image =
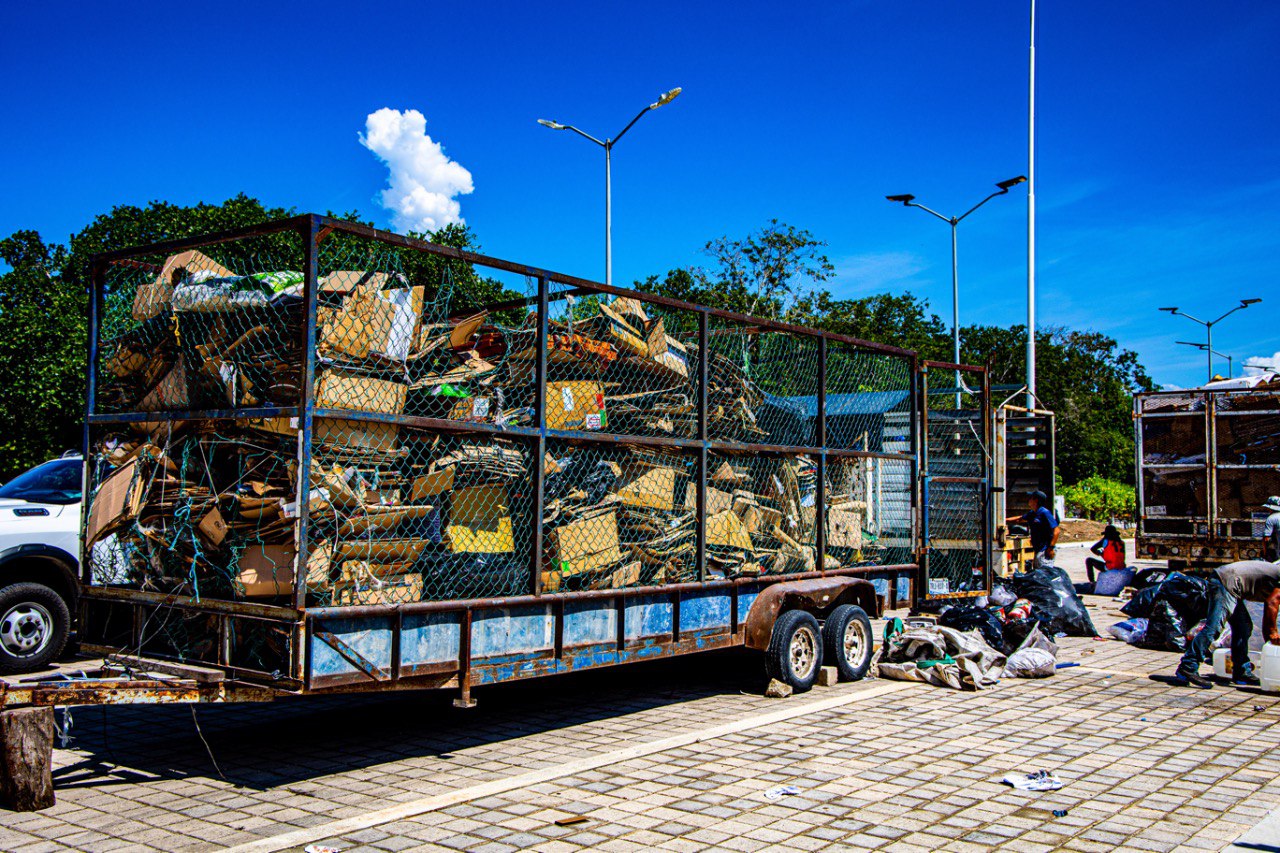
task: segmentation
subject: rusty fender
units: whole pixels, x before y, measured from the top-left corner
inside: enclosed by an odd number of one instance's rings
[[[853,604],[861,607],[872,619],[879,616],[878,601],[873,584],[868,580],[843,576],[830,576],[774,584],[763,590],[754,600],[744,624],[745,647],[763,651],[767,649],[774,624],[780,614],[786,610],[797,609],[806,610],[816,615],[824,613],[841,604]]]

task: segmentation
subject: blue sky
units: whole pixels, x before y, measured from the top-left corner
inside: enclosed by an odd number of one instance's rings
[[[611,135],[660,92],[681,85],[685,94],[639,123],[614,150],[615,282],[699,261],[698,248],[711,236],[741,236],[776,216],[825,238],[840,275],[831,289],[846,296],[910,289],[950,315],[949,240],[945,224],[883,200],[888,193],[910,192],[942,212],[962,212],[1001,179],[1026,172],[1027,20],[1025,2],[930,0],[802,6],[772,3],[317,3],[225,3],[188,12],[175,4],[7,4],[0,13],[1,161],[0,234],[28,227],[60,240],[115,203],[219,201],[240,191],[298,210],[359,209],[386,226],[393,216],[377,204],[388,170],[358,139],[369,114],[383,108],[422,111],[429,136],[471,174],[474,191],[457,199],[488,253],[603,279],[603,157],[587,141],[536,126],[539,116],[571,122],[597,135]],[[1215,346],[1239,359],[1280,352],[1280,110],[1280,4],[1258,0],[1227,4],[1040,0],[1038,44],[1038,290],[1041,322],[1102,330],[1138,351],[1158,381],[1185,386],[1203,380],[1202,354],[1172,341],[1202,339],[1203,328],[1154,310],[1162,304],[1213,317],[1247,295],[1267,300],[1227,320],[1215,333]],[[1025,191],[995,199],[960,227],[961,322],[1013,324],[1025,319]]]

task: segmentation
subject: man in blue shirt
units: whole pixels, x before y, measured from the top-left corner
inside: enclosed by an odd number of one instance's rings
[[[1056,553],[1056,545],[1060,532],[1058,521],[1053,512],[1046,506],[1048,499],[1044,492],[1037,490],[1028,494],[1029,511],[1023,515],[1006,518],[1006,524],[1022,523],[1028,526],[1032,546],[1035,552],[1035,567],[1053,566]]]

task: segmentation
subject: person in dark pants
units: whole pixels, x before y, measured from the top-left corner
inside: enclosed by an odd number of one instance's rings
[[[1029,511],[1023,515],[1005,518],[1006,524],[1022,523],[1028,526],[1032,547],[1035,552],[1035,568],[1054,565],[1056,554],[1056,545],[1060,532],[1057,519],[1052,511],[1046,506],[1048,499],[1044,492],[1037,490],[1028,494]]]
[[[1109,524],[1104,530],[1103,537],[1090,548],[1091,552],[1097,556],[1086,558],[1086,568],[1090,584],[1096,582],[1095,573],[1113,569],[1123,569],[1127,566],[1125,545],[1116,527]]]
[[[1218,567],[1208,580],[1208,613],[1206,625],[1189,643],[1172,680],[1174,684],[1204,689],[1213,687],[1212,682],[1198,674],[1199,665],[1208,659],[1212,645],[1220,636],[1226,624],[1231,628],[1233,674],[1232,683],[1239,685],[1259,685],[1248,654],[1253,624],[1245,602],[1264,602],[1263,635],[1268,643],[1280,644],[1280,635],[1277,631],[1277,612],[1280,608],[1280,563],[1255,560],[1232,563]]]

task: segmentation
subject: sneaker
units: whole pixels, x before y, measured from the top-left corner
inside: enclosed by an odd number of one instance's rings
[[[1197,672],[1184,669],[1180,667],[1176,672],[1171,682],[1178,686],[1194,687],[1200,689],[1209,689],[1213,687],[1213,683],[1208,679],[1202,676]]]
[[[1232,684],[1243,686],[1260,686],[1260,680],[1253,672],[1243,673],[1232,678]]]

